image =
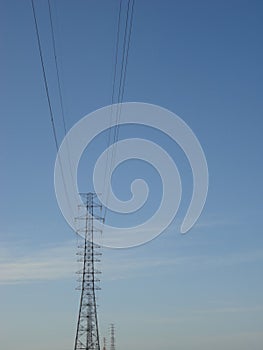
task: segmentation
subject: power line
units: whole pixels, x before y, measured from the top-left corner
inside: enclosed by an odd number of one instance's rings
[[[116,156],[116,151],[119,134],[119,125],[121,113],[121,106],[118,105],[122,103],[125,89],[129,51],[131,38],[133,20],[134,6],[135,0],[129,0],[127,5],[125,25],[125,29],[122,47],[121,64],[117,100],[117,107],[114,128],[110,128],[108,139],[108,149],[112,140],[112,129],[113,131],[113,145],[111,155],[109,158],[109,152],[107,152],[106,168],[104,182],[104,187],[106,180],[106,172],[109,164],[110,173],[112,171]],[[52,108],[49,88],[48,84],[41,43],[35,8],[34,0],[31,0],[32,7],[37,38],[38,48],[41,64],[49,110],[50,117],[55,144],[57,152],[59,151],[58,139],[56,130],[54,116]],[[58,64],[56,44],[52,14],[52,10],[50,0],[48,0],[48,8],[51,30],[53,51],[54,55],[56,74],[58,85],[59,97],[61,109],[63,125],[65,136],[67,131],[66,124],[62,90]],[[118,62],[120,41],[121,22],[122,0],[120,0],[119,7],[115,54],[113,81],[111,102],[113,105],[116,90]],[[108,199],[109,195],[109,185],[108,185],[106,197],[106,204],[104,218],[104,220],[106,216]],[[62,166],[61,165],[61,160],[59,159],[62,177],[66,193],[67,193]],[[110,123],[111,124],[113,112],[111,108]],[[68,151],[68,157],[69,155],[69,149]]]
[[[127,43],[127,35],[129,36],[131,36],[127,34],[128,29],[129,21],[130,12],[129,14],[130,8],[131,0],[129,0],[126,14],[125,29],[123,44],[122,57],[121,71],[119,88],[118,95],[118,103],[120,103],[122,94],[121,93],[124,88],[126,76],[124,75],[125,57],[127,62],[128,57],[127,52],[128,54]],[[130,21],[129,32],[129,34],[131,31],[132,21]],[[134,5],[134,0],[132,1]]]
[[[130,44],[132,28],[133,20],[134,4],[134,0],[132,2],[130,20],[129,29],[129,33],[127,34],[127,30],[129,19],[129,12],[130,4],[131,0],[129,0],[127,14],[126,19],[125,30],[123,48],[122,66],[121,69],[121,79],[119,87],[118,100],[118,104],[121,104],[123,101],[126,79],[127,71],[127,67],[128,59]],[[118,111],[118,108],[117,110],[116,121],[116,125],[114,138],[115,142],[117,142],[119,135],[119,125],[121,113],[121,105]],[[113,161],[113,165],[115,161],[115,159],[114,158]],[[128,35],[128,40],[127,42],[127,37]],[[115,154],[116,156],[116,151]]]
[[[111,141],[112,130],[111,125],[113,114],[113,109],[112,104],[113,106],[114,100],[115,90],[117,73],[118,57],[119,50],[120,32],[121,17],[122,5],[122,0],[120,0],[119,3],[118,19],[117,30],[116,38],[115,55],[114,69],[113,78],[112,92],[111,99],[110,119],[109,124],[110,130],[109,128],[108,137],[107,147],[106,158],[106,165],[104,177],[103,189],[102,193],[104,193],[105,189],[106,181],[106,177],[109,160],[109,149]]]
[[[121,98],[120,100],[122,88],[124,88],[125,78],[123,75],[124,70],[126,47],[127,37],[127,33],[129,14],[130,4],[131,0],[129,0],[127,9],[126,14],[125,29],[123,42],[122,55],[120,78],[117,103],[118,103],[116,111],[116,117],[114,129],[113,144],[112,152],[112,156],[110,166],[110,170],[114,169],[113,168],[116,156],[116,150],[117,146],[116,143],[118,139],[117,137],[118,135],[119,124],[120,118],[120,114],[119,103],[121,103]],[[108,190],[107,199],[108,199],[109,192]]]
[[[133,23],[134,7],[135,0],[129,0],[128,3],[126,13],[125,28],[122,49],[122,56],[119,83],[117,102],[116,116],[115,121],[113,139],[113,143],[110,162],[109,171],[109,175],[113,168],[116,159],[117,143],[119,136],[119,126],[121,114],[121,104],[123,100],[124,93],[126,80],[129,51],[131,38],[132,28]],[[106,196],[106,204],[104,216],[104,221],[107,214],[108,207],[109,193],[110,184],[108,184]],[[117,36],[117,42],[119,45],[119,31],[120,15],[119,11],[119,18]],[[105,180],[106,178],[106,174],[108,166],[108,151],[107,153],[107,159],[105,173]],[[108,148],[110,143],[110,137],[109,139]],[[116,56],[118,53],[116,50]],[[114,97],[114,91],[112,95]],[[114,81],[113,88],[115,85]]]
[[[62,115],[63,126],[64,130],[64,134],[66,135],[67,131],[65,119],[65,116],[63,104],[63,97],[59,72],[57,56],[56,42],[55,39],[54,29],[52,17],[52,12],[51,7],[50,0],[48,0],[48,7],[50,23],[51,27],[52,41],[53,50],[55,62],[56,74],[57,79],[58,83],[59,96],[61,109]]]
[[[48,8],[50,23],[52,38],[52,44],[54,57],[58,87],[60,104],[61,110],[62,120],[63,124],[64,134],[66,137],[67,132],[66,122],[64,105],[62,89],[60,76],[58,64],[56,44],[54,28],[52,16],[52,8],[50,2],[50,0],[48,0]],[[70,156],[70,150],[68,142],[68,139],[66,138],[66,144],[67,156],[69,165],[70,173],[72,184],[74,184],[72,168]],[[75,198],[76,200],[76,195],[74,191]]]
[[[62,164],[61,165],[61,160],[59,154],[59,148],[57,135],[56,130],[51,102],[50,96],[47,79],[42,49],[39,31],[36,14],[34,3],[34,0],[31,0],[32,9],[33,13],[35,27],[36,33],[37,38],[38,48],[41,64],[43,76],[45,88],[49,109],[50,118],[52,127],[53,135],[58,156],[58,159],[61,171],[62,180],[67,200],[70,209],[72,213],[74,213],[73,209],[71,205],[71,201],[69,199],[67,188],[65,182],[65,181]]]
[[[130,20],[130,24],[128,38],[128,42],[127,46],[125,62],[124,73],[124,81],[123,88],[121,96],[121,102],[123,102],[123,99],[125,84],[127,72],[128,58],[130,46],[131,37],[133,24],[134,8],[135,0],[133,0],[132,3],[132,7]]]
[[[52,126],[53,134],[57,151],[59,150],[58,141],[55,125],[53,113],[51,103],[50,95],[48,85],[45,68],[44,63],[42,50],[39,32],[36,15],[34,3],[34,0],[31,0],[31,2],[33,13],[35,26],[37,38],[39,54],[40,56],[42,71],[44,80],[45,90],[46,92],[49,109],[51,122]]]
[[[118,19],[117,35],[116,42],[115,58],[114,73],[113,83],[112,96],[111,101],[113,105],[114,102],[114,97],[116,81],[117,72],[118,54],[119,49],[120,33],[121,16],[122,6],[122,0],[120,0],[119,8]]]

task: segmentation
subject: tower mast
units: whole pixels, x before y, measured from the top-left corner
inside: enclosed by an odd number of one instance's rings
[[[82,194],[82,196],[85,210],[85,214],[79,217],[80,227],[77,232],[84,238],[84,242],[78,248],[81,250],[77,253],[80,257],[79,261],[83,263],[82,271],[77,272],[81,275],[79,281],[81,284],[79,288],[81,291],[80,304],[77,324],[77,328],[74,347],[74,350],[100,350],[98,323],[96,297],[96,291],[100,289],[98,286],[99,279],[96,277],[99,272],[95,267],[96,263],[100,261],[98,257],[102,254],[98,252],[99,246],[93,243],[94,233],[96,229],[94,226],[94,217],[98,220],[103,220],[94,214],[96,210],[102,206],[94,202],[95,193]]]
[[[110,350],[115,350],[115,329],[114,324],[111,324],[110,327],[110,339],[111,343],[110,346]]]
[[[106,350],[106,339],[104,336],[103,341],[103,350]]]

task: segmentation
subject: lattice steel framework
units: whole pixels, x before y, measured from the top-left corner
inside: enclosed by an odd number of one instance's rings
[[[106,339],[104,336],[103,341],[103,350],[107,350],[106,345]]]
[[[94,232],[96,231],[94,224],[94,220],[102,220],[102,218],[96,215],[96,210],[102,206],[94,202],[95,194],[93,193],[81,194],[85,204],[82,206],[86,208],[85,214],[80,216],[78,220],[80,223],[80,227],[78,231],[79,235],[83,237],[84,242],[78,246],[79,252],[77,253],[80,257],[79,261],[83,263],[83,269],[77,273],[81,274],[79,279],[81,294],[79,311],[75,341],[74,350],[100,350],[100,346],[97,311],[96,291],[100,289],[98,285],[99,280],[96,276],[101,272],[94,266],[100,261],[99,256],[102,254],[98,251],[99,246],[93,243]]]
[[[115,328],[114,324],[111,324],[110,327],[110,350],[116,350],[115,345]]]

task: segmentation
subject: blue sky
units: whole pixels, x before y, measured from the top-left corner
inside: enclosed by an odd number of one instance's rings
[[[186,236],[180,236],[178,229],[188,205],[191,193],[191,178],[190,167],[176,145],[151,130],[137,128],[120,130],[120,138],[135,134],[158,142],[176,161],[183,181],[183,197],[177,218],[165,233],[153,241],[140,247],[126,250],[103,250],[101,291],[98,296],[101,336],[107,335],[108,323],[116,324],[117,348],[152,350],[191,349],[260,350],[263,342],[263,300],[262,270],[263,266],[262,209],[262,84],[263,80],[262,17],[263,6],[261,1],[142,1],[136,0],[134,22],[124,100],[152,103],[169,109],[180,116],[195,132],[206,154],[210,177],[210,188],[204,212],[195,226]],[[41,71],[30,1],[1,1],[0,12],[2,57],[1,72],[1,177],[0,278],[1,318],[0,344],[7,350],[18,346],[22,350],[44,350],[55,348],[59,350],[72,349],[74,338],[79,298],[74,273],[78,268],[75,255],[77,242],[73,232],[66,223],[57,205],[53,185],[53,173],[56,154]],[[110,103],[111,97],[118,1],[73,1],[65,0],[52,2],[67,126],[69,128],[87,114]],[[46,0],[35,2],[59,140],[63,140],[63,133]],[[160,193],[155,187],[159,177],[150,169],[138,163],[133,164],[132,175],[124,166],[114,175],[113,184],[121,197],[126,198],[129,192],[124,179],[143,172],[152,190],[147,215],[155,206]],[[79,186],[82,192],[90,190],[90,164],[103,143],[94,152],[87,150],[79,168]]]

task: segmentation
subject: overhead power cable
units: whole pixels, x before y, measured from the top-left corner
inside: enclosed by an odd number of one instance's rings
[[[133,18],[134,4],[134,0],[129,0],[128,5],[126,16],[125,27],[124,40],[123,44],[121,72],[117,103],[120,104],[123,102],[123,99],[125,87],[127,71],[127,67],[129,51],[130,43],[132,28]],[[121,113],[121,106],[117,109],[116,118],[116,124],[114,136],[114,141],[117,142],[119,134],[119,125]],[[129,12],[131,6],[131,15]],[[128,30],[128,26],[129,24],[129,28]],[[112,160],[115,161],[115,159]]]
[[[112,91],[111,102],[113,105],[114,101],[115,90],[117,73],[118,55],[119,51],[120,31],[121,17],[122,5],[122,0],[120,0],[119,6],[118,19],[117,31],[116,40],[115,57],[114,69],[113,86]]]
[[[123,101],[125,86],[127,71],[128,60],[130,45],[132,31],[133,23],[134,8],[135,0],[133,0],[132,3],[131,8],[130,25],[129,29],[128,40],[126,52],[125,62],[124,71],[123,86],[120,98],[121,104]]]
[[[61,82],[58,64],[56,43],[55,36],[53,21],[52,16],[52,9],[51,5],[50,0],[48,0],[48,8],[50,23],[52,38],[52,44],[55,63],[57,81],[58,85],[59,97],[63,125],[64,133],[65,137],[67,134],[67,129],[66,124],[65,111],[63,97]],[[72,185],[74,185],[73,175],[71,161],[70,153],[70,149],[67,137],[66,140],[66,152],[68,160]],[[77,195],[74,191],[75,198],[77,201]]]
[[[38,47],[39,54],[41,63],[42,71],[44,82],[45,90],[48,103],[50,117],[52,128],[55,144],[57,152],[60,151],[59,150],[59,146],[58,141],[55,124],[53,111],[52,108],[49,89],[48,84],[43,56],[42,48],[41,43],[38,25],[35,8],[34,1],[35,0],[31,0],[32,9],[33,13],[35,27],[37,39]],[[68,192],[66,187],[64,175],[60,157],[58,152],[57,153],[61,171],[62,180],[67,200],[70,209],[72,213],[74,213],[73,209],[71,205],[71,201],[69,199]]]
[[[34,3],[34,0],[31,0],[32,9],[33,11],[34,21],[36,32],[37,37],[38,47],[41,63],[42,70],[44,81],[45,89],[48,103],[50,116],[52,127],[53,134],[57,151],[58,151],[59,147],[58,144],[58,140],[55,125],[53,113],[51,103],[50,95],[48,85],[45,68],[43,57],[42,49],[41,44],[39,32],[36,15]]]
[[[126,13],[125,25],[122,48],[121,61],[120,73],[118,90],[117,101],[117,105],[116,112],[115,121],[113,129],[113,144],[110,158],[107,150],[107,156],[105,174],[105,181],[106,179],[106,173],[111,174],[113,168],[116,160],[117,142],[119,137],[119,127],[121,115],[121,103],[123,102],[126,80],[129,52],[133,22],[135,0],[129,0],[128,3]],[[116,42],[115,63],[114,75],[112,97],[112,105],[114,102],[115,88],[116,82],[117,68],[119,49],[120,28],[121,16],[121,0],[120,1],[119,14],[118,21],[117,38]],[[106,192],[106,205],[104,215],[104,220],[106,219],[110,189],[110,184],[108,184]],[[108,149],[111,142],[111,131],[110,129],[108,144]],[[111,117],[112,119],[112,112]]]
[[[65,118],[64,107],[62,90],[61,85],[59,70],[58,66],[57,53],[55,37],[54,30],[52,15],[52,11],[51,7],[50,0],[48,0],[48,7],[51,30],[52,38],[52,43],[54,55],[55,64],[57,81],[58,83],[59,97],[61,109],[63,125],[64,133],[66,136],[67,131]]]
[[[111,143],[112,135],[112,128],[111,126],[113,114],[113,108],[115,92],[117,73],[118,58],[119,52],[120,31],[121,18],[122,4],[122,0],[120,0],[119,3],[118,17],[117,32],[116,37],[115,56],[114,67],[113,78],[112,91],[111,98],[111,102],[110,117],[109,121],[108,140],[107,145],[106,160],[106,164],[104,178],[103,189],[102,193],[106,192],[105,191],[107,170],[109,165],[109,148]]]

